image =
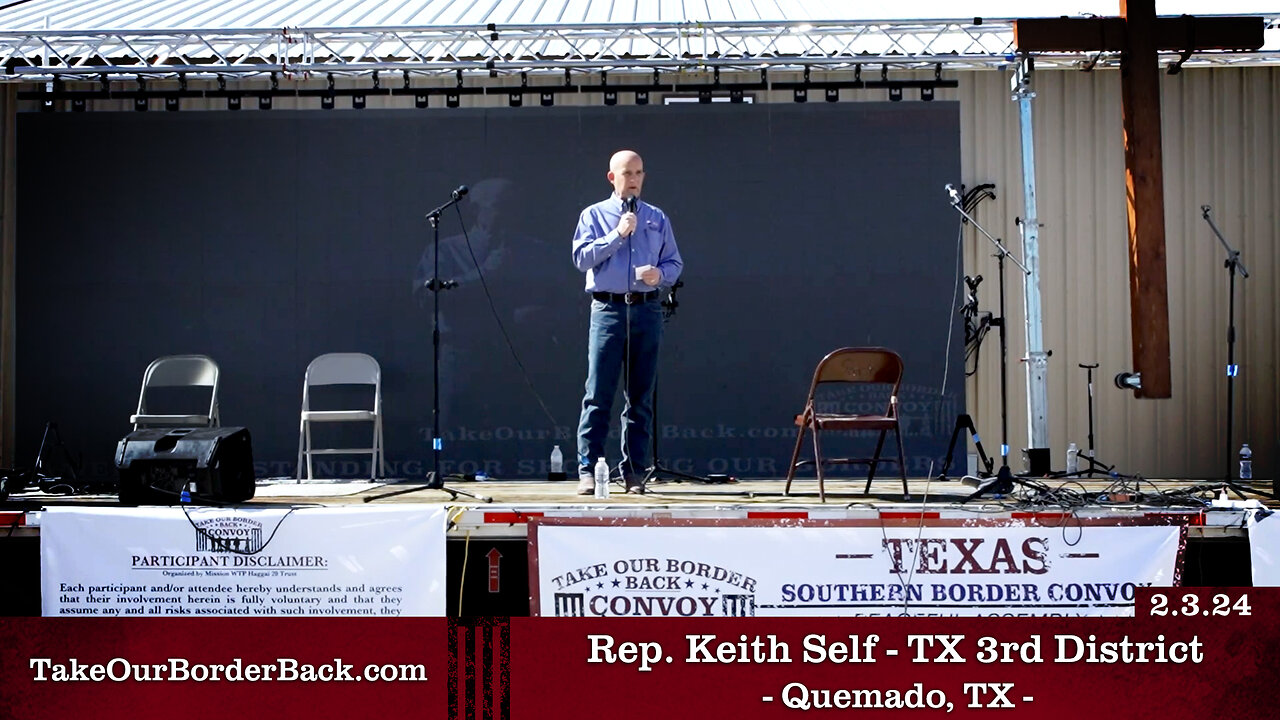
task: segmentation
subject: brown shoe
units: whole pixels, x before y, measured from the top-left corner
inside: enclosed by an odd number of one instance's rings
[[[576,489],[576,495],[585,496],[593,495],[595,490],[595,481],[593,476],[587,475],[580,475],[579,482]]]
[[[645,486],[643,478],[628,477],[625,480],[627,494],[645,494]]]

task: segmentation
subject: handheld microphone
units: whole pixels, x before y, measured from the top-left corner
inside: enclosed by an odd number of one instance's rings
[[[957,190],[949,183],[944,186],[944,188],[952,199],[953,203],[958,204],[961,202],[959,194]]]
[[[456,189],[452,191],[451,196],[455,201],[460,199],[464,196],[468,194],[469,189],[466,185],[461,185]]]
[[[624,199],[624,205],[628,211],[634,213],[637,211],[638,203],[636,196],[629,196]]]

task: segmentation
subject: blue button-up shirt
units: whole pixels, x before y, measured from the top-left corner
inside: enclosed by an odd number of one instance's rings
[[[661,209],[641,201],[637,202],[637,227],[629,237],[619,237],[616,228],[623,213],[623,203],[616,193],[609,198],[586,208],[581,213],[573,241],[572,255],[575,266],[586,274],[585,290],[589,292],[648,292],[657,289],[636,278],[634,268],[646,265],[656,266],[662,273],[659,285],[670,286],[679,278],[683,264],[669,220]]]

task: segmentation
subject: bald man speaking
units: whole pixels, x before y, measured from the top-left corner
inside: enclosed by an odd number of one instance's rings
[[[572,255],[575,266],[585,274],[585,289],[592,297],[588,350],[588,369],[578,433],[579,496],[594,493],[593,467],[598,457],[609,457],[605,447],[614,395],[621,380],[624,392],[620,470],[628,493],[644,493],[644,475],[650,464],[652,404],[663,318],[658,287],[674,285],[684,267],[669,220],[662,210],[639,199],[645,179],[643,160],[635,151],[623,150],[611,156],[607,177],[614,191],[611,196],[582,210],[573,240]]]

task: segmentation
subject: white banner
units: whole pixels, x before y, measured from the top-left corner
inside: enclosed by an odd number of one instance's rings
[[[1261,519],[1262,512],[1250,512],[1248,526],[1253,585],[1275,587],[1280,585],[1280,513],[1269,512]]]
[[[1133,615],[1135,587],[1175,585],[1183,535],[1181,527],[1072,526],[1063,528],[1006,526],[902,528],[832,526],[574,525],[533,521],[537,569],[535,614],[550,616],[1042,616]]]
[[[443,616],[445,612],[445,506],[420,506],[238,509],[183,507],[105,508],[53,508],[41,515],[42,612],[46,616],[187,616],[202,615],[275,616]]]

